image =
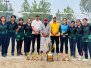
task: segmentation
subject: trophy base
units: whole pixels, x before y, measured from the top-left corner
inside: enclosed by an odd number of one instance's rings
[[[47,61],[49,62],[53,62],[53,53],[52,55],[51,50],[47,55]]]

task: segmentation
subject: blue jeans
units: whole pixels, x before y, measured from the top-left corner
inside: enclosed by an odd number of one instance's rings
[[[75,53],[76,43],[76,39],[74,37],[70,37],[69,39],[70,43],[70,50],[71,56],[74,56],[75,58]]]
[[[88,42],[88,48],[90,55],[90,60],[91,58],[91,42]]]
[[[77,44],[78,52],[80,56],[83,56],[83,43],[82,36],[78,36],[77,39]]]
[[[84,42],[83,48],[84,50],[85,58],[88,59],[88,42]]]
[[[6,44],[7,40],[7,34],[0,34],[0,45],[2,45],[2,55],[7,54],[7,42]]]
[[[10,39],[11,37],[12,48],[11,53],[14,53],[15,47],[15,32],[8,32],[7,36],[8,34],[7,39],[7,43],[8,47],[7,45],[7,50],[8,52],[9,42],[10,44]]]

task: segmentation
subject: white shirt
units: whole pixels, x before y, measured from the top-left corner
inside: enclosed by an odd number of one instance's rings
[[[33,26],[35,30],[39,32],[42,30],[42,23],[39,19],[39,21],[33,20],[31,24],[32,28]],[[35,34],[34,30],[33,32],[32,30],[32,34]]]
[[[49,34],[50,32],[50,24],[47,24],[47,26],[44,25],[44,22],[42,25],[42,31],[41,32],[45,34]]]

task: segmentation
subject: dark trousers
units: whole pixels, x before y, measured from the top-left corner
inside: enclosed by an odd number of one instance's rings
[[[12,48],[11,49],[11,53],[14,53],[15,47],[15,32],[8,32],[7,41],[7,52],[8,50],[9,45],[10,41],[10,37],[11,38]]]
[[[83,47],[84,52],[86,60],[87,58],[88,60],[88,42],[84,42]]]
[[[76,44],[76,39],[74,37],[70,37],[69,39],[70,43],[70,50],[71,56],[74,56],[75,58],[75,54]]]
[[[7,54],[7,34],[0,34],[0,44],[2,47],[2,55]]]
[[[78,36],[77,39],[77,44],[78,52],[80,56],[83,56],[83,43],[82,36]]]
[[[24,40],[24,51],[25,53],[30,52],[30,48],[31,42],[31,37],[25,37]]]
[[[17,40],[17,53],[20,54],[21,54],[22,46],[23,40],[19,40],[18,42]]]
[[[60,35],[60,40],[61,44],[60,48],[60,52],[63,53],[63,46],[65,43],[65,53],[68,54],[68,36],[65,37],[61,36]]]
[[[59,53],[59,36],[51,36],[52,48],[54,44],[54,42],[56,42],[56,53]],[[54,52],[54,47],[52,50],[53,54]]]
[[[37,35],[33,34],[32,37],[32,54],[35,50],[35,40],[37,40],[37,51],[39,54],[40,46],[40,34]]]
[[[91,58],[91,42],[88,42],[88,47],[90,55],[90,60]]]

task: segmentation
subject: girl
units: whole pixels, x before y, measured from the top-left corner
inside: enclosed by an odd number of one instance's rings
[[[25,34],[24,43],[24,47],[25,57],[30,50],[31,41],[32,37],[31,39],[32,35],[32,30],[31,23],[31,19],[29,18],[28,17],[27,22],[24,26],[25,30]]]
[[[71,21],[70,26],[69,33],[70,37],[69,35],[70,47],[70,51],[72,59],[72,61],[75,57],[75,53],[76,43],[76,32],[75,21]]]
[[[3,57],[6,57],[7,55],[7,43],[6,45],[7,41],[7,34],[8,26],[6,22],[6,18],[3,16],[1,17],[0,28],[0,45],[2,45],[2,53],[1,53]]]
[[[83,34],[83,27],[80,20],[78,19],[76,20],[77,30],[77,45],[79,56],[78,55],[78,60],[82,60],[81,59],[83,55],[83,42],[82,38]]]
[[[16,35],[17,47],[17,56],[22,55],[23,55],[21,52],[23,40],[24,40],[24,27],[23,22],[24,22],[23,18],[20,18],[19,21],[19,23],[16,29]]]
[[[65,43],[65,52],[67,56],[68,54],[68,38],[69,26],[67,23],[68,22],[66,18],[63,18],[63,22],[60,26],[60,40],[61,44],[60,49],[60,51],[63,55],[63,46]]]

